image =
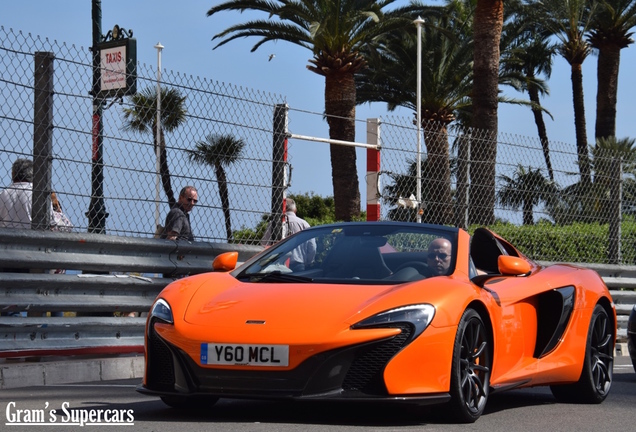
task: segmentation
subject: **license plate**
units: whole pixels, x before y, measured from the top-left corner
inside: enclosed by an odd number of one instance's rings
[[[289,365],[289,345],[258,345],[203,343],[201,346],[201,364],[218,365],[241,365],[254,366],[277,367],[285,367]]]

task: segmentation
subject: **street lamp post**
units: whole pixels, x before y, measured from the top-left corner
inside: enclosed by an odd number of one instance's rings
[[[420,17],[413,21],[417,28],[417,90],[416,95],[417,99],[416,104],[417,140],[416,173],[417,180],[416,189],[417,213],[416,219],[417,223],[421,223],[422,219],[421,210],[422,197],[421,184],[421,26],[424,24],[425,20]]]
[[[160,182],[161,182],[160,177],[161,168],[160,163],[160,151],[161,129],[161,53],[164,46],[159,42],[153,47],[157,49],[157,87],[156,91],[157,95],[156,124],[157,141],[155,149],[156,155],[156,167],[157,175],[156,179],[155,216],[156,227],[160,226],[160,191],[161,187]]]

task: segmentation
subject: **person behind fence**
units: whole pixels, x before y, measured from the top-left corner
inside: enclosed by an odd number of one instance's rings
[[[282,234],[281,240],[295,233],[310,227],[309,223],[296,215],[297,210],[297,206],[295,202],[292,198],[286,198],[285,201],[286,212],[283,219]],[[261,246],[270,246],[274,243],[272,230],[274,225],[270,222],[261,240]]]
[[[52,209],[50,221],[50,228],[52,231],[63,232],[71,232],[73,229],[73,225],[70,220],[64,212],[61,205],[56,193],[52,191],[51,195],[51,199]],[[54,269],[49,272],[55,274],[62,274],[67,271],[64,269]]]
[[[67,216],[63,211],[62,207],[56,193],[52,191],[51,196],[52,211],[51,218],[51,231],[70,232],[73,230],[73,225]]]
[[[50,228],[52,231],[65,232],[71,232],[73,228],[73,225],[68,217],[63,211],[61,204],[55,192],[51,192],[51,199],[52,209],[50,221]],[[51,317],[64,317],[64,311],[53,311],[49,313]],[[55,274],[65,274],[67,269],[51,269],[48,273]]]
[[[290,259],[289,268],[293,271],[303,271],[307,265],[311,264],[316,254],[316,244],[314,238],[296,247],[292,252]],[[291,235],[310,227],[309,223],[296,215],[297,209],[295,201],[291,198],[286,198],[286,206],[285,221],[283,225],[283,238]],[[261,242],[264,245],[272,245],[272,225],[271,222]]]
[[[314,238],[313,238],[303,243],[292,251],[290,262],[290,269],[295,272],[305,270],[305,267],[312,263],[316,254],[316,243]],[[288,198],[286,202],[287,209],[286,212],[286,221],[288,232],[288,236],[310,227],[309,223],[296,215],[297,208],[294,199]]]
[[[0,227],[5,228],[31,229],[33,173],[33,164],[32,160],[19,158],[13,162],[11,172],[11,184],[0,192]],[[30,269],[14,268],[2,268],[0,272],[19,273],[29,273]],[[5,316],[26,316],[26,312],[1,312],[0,315]]]
[[[169,212],[166,217],[165,224],[161,238],[172,240],[183,240],[194,241],[194,238],[190,222],[190,213],[195,205],[198,201],[198,193],[196,188],[192,186],[185,186],[180,192],[179,197],[177,202]]]
[[[32,199],[33,177],[33,162],[28,159],[19,158],[13,162],[11,172],[11,179],[12,183],[0,192],[0,227],[7,228],[15,228],[30,229],[32,217]]]

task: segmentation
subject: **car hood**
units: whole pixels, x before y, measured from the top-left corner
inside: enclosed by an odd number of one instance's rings
[[[244,283],[232,278],[223,278],[223,287],[211,279],[199,287],[189,303],[184,316],[185,321],[190,324],[203,326],[212,324],[216,327],[232,327],[245,326],[246,322],[265,322],[268,328],[287,329],[297,328],[301,325],[312,326],[323,326],[332,324],[346,327],[362,318],[360,312],[376,299],[395,289],[395,286],[318,284],[312,283]]]

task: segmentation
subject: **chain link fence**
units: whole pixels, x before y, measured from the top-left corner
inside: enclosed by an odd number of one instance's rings
[[[544,146],[539,139],[501,132],[496,140],[496,163],[490,165],[487,156],[488,138],[483,131],[448,129],[442,124],[431,124],[421,132],[421,207],[417,203],[417,155],[416,151],[417,131],[412,119],[390,117],[381,122],[382,152],[381,179],[382,219],[416,221],[419,207],[422,222],[439,223],[463,227],[470,230],[478,225],[488,225],[520,248],[526,254],[538,260],[624,264],[636,264],[634,215],[636,210],[634,164],[636,160],[636,147],[632,138],[601,140],[581,155],[573,144],[551,141]],[[483,170],[489,182],[480,181]]]
[[[0,28],[0,92],[4,102],[0,108],[0,177],[5,188],[11,183],[11,166],[17,158],[32,158],[40,136],[50,134],[50,157],[35,168],[50,162],[50,189],[55,192],[75,231],[104,232],[111,235],[152,237],[183,186],[194,185],[200,194],[192,229],[198,241],[259,243],[264,217],[272,212],[275,189],[273,175],[278,162],[273,155],[277,132],[275,113],[285,102],[285,97],[171,71],[161,71],[162,117],[173,114],[174,124],[165,123],[158,137],[152,121],[157,81],[156,67],[137,64],[137,97],[97,101],[92,97],[93,63],[90,50]],[[421,144],[421,207],[417,202],[417,168],[416,131],[412,117],[389,117],[381,120],[381,219],[416,221],[419,209],[421,221],[466,227],[489,225],[531,257],[540,260],[624,263],[635,264],[634,214],[636,210],[633,141],[612,139],[579,153],[573,144],[556,142],[542,143],[537,139],[502,132],[494,141],[477,130],[460,130],[434,124],[423,130]],[[36,112],[38,89],[36,62],[41,54],[50,53],[53,72],[51,128],[42,130],[41,113]],[[94,113],[99,107],[103,141],[96,145]],[[193,151],[208,148],[207,158],[194,158]],[[34,186],[34,195],[44,196],[49,190]],[[321,113],[312,113],[316,123],[324,121]],[[165,149],[165,158],[157,151],[156,142]],[[248,235],[237,235],[237,231],[246,230]],[[289,110],[292,117],[298,107]]]
[[[101,100],[102,162],[97,168],[104,181],[95,185],[95,142],[93,114],[95,101],[91,95],[93,71],[91,52],[87,49],[19,33],[0,27],[0,92],[4,101],[0,110],[0,175],[6,187],[11,182],[11,164],[18,158],[34,159],[34,130],[38,129],[39,113],[34,113],[34,94],[39,84],[34,82],[34,70],[37,53],[52,53],[53,80],[51,186],[76,231],[94,231],[87,214],[95,210],[100,219],[94,224],[113,235],[153,236],[157,224],[162,224],[169,209],[168,191],[176,198],[183,187],[193,185],[198,189],[199,200],[192,226],[197,241],[228,241],[225,217],[229,214],[231,230],[256,226],[263,214],[271,212],[272,166],[272,139],[274,106],[286,103],[283,96],[248,89],[193,76],[164,70],[161,77],[163,138],[167,155],[165,170],[169,173],[167,185],[158,175],[153,121],[154,105],[148,105],[156,96],[156,67],[137,64],[137,87],[140,102],[129,98]],[[197,163],[191,156],[198,143],[206,143],[212,154],[210,163]],[[215,144],[229,137],[241,144],[230,149]],[[170,125],[170,109],[183,111],[183,116]],[[219,195],[222,182],[227,188],[227,201]],[[103,193],[95,196],[100,186]]]

